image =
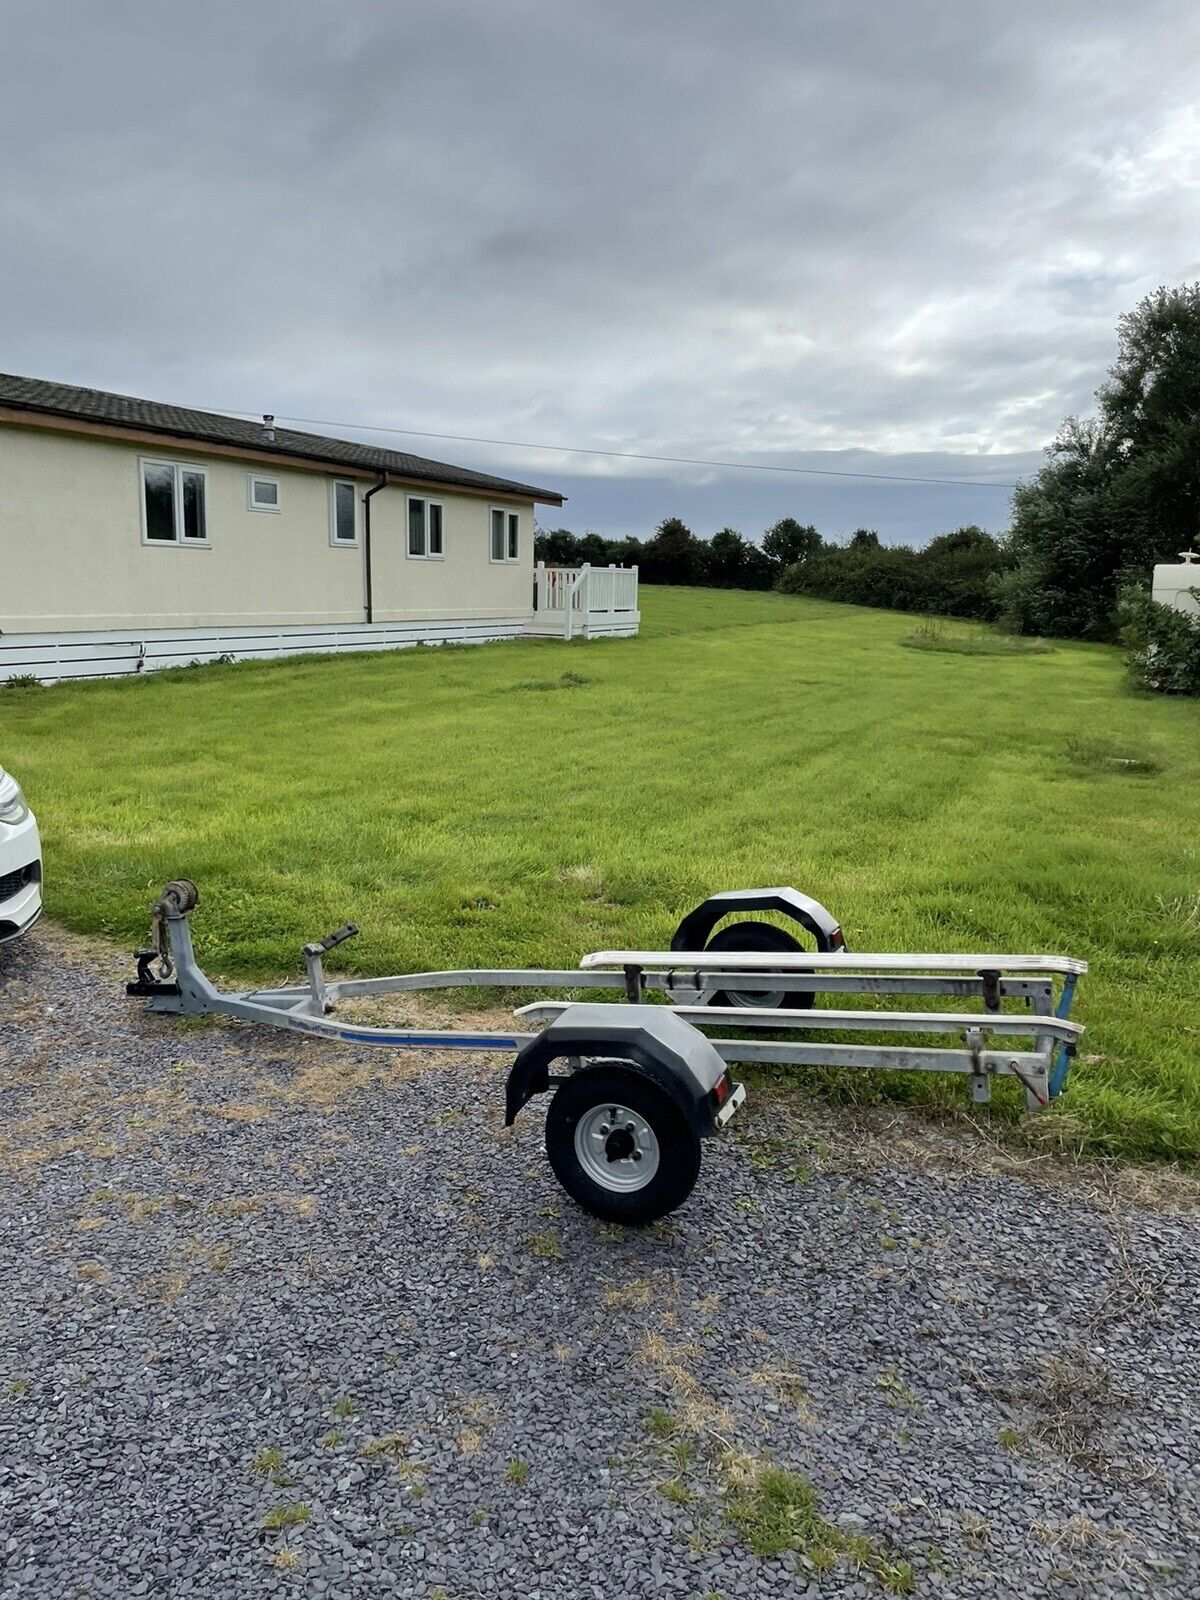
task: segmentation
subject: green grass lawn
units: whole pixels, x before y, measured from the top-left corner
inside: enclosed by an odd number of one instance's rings
[[[1043,656],[982,656],[903,649],[913,618],[778,595],[646,589],[640,640],[563,644],[548,641],[205,668],[124,681],[0,691],[0,761],[20,775],[40,816],[46,849],[49,912],[70,927],[140,943],[149,900],[168,877],[190,875],[202,886],[196,945],[213,972],[279,978],[298,971],[300,943],[352,918],[364,933],[336,954],[366,973],[438,966],[572,964],[590,948],[663,945],[681,913],[713,889],[787,882],[818,897],[841,918],[852,949],[1065,952],[1092,962],[1077,1012],[1090,1028],[1058,1126],[1085,1145],[1130,1155],[1196,1156],[1200,1142],[1200,705],[1130,695],[1116,650],[1066,644]],[[903,1082],[901,1094],[959,1099],[963,1084]]]

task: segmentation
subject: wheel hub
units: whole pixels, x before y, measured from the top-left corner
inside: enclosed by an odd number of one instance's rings
[[[644,1188],[655,1177],[660,1161],[659,1142],[652,1126],[641,1114],[625,1106],[610,1103],[592,1107],[581,1116],[576,1126],[574,1141],[577,1158],[586,1175],[601,1187],[614,1192],[624,1192]]]

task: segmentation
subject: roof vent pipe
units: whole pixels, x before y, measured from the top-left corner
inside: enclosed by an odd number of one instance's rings
[[[273,414],[263,414],[264,434],[264,442],[275,443],[275,431],[274,426],[275,418]]]

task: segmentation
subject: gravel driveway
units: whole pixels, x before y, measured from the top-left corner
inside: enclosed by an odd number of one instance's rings
[[[500,1126],[501,1061],[359,1053],[241,1026],[152,1018],[121,996],[124,960],[47,928],[0,954],[3,1351],[0,1357],[0,1595],[419,1596],[434,1600],[836,1595],[1194,1596],[1200,1589],[1199,1217],[1187,1185],[1055,1165],[898,1115],[838,1113],[760,1092],[736,1133],[710,1145],[694,1198],[671,1222],[638,1234],[601,1226],[565,1201],[545,1164],[536,1104],[511,1135]]]

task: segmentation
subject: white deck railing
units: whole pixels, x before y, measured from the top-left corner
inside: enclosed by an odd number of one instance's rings
[[[570,639],[578,623],[582,632],[586,632],[589,624],[621,614],[638,613],[638,567],[593,567],[587,563],[578,568],[548,567],[539,561],[535,570],[535,618],[555,613],[561,614],[563,636]]]

